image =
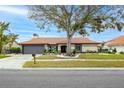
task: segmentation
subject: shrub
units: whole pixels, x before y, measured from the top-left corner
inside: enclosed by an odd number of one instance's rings
[[[98,52],[104,53],[108,53],[110,51],[108,49],[104,49],[100,48],[99,50],[98,48]]]
[[[76,53],[80,53],[82,51],[78,50],[76,50],[75,49]]]
[[[97,53],[97,51],[93,50],[87,50],[86,53]]]
[[[46,48],[43,52],[43,54],[49,53],[53,53],[57,54],[58,52],[56,48],[52,48],[54,49],[47,49],[46,51]]]
[[[9,50],[10,52],[11,53],[21,53],[21,51],[20,47],[13,47]]]
[[[122,52],[121,50],[120,54],[124,54],[123,50]]]
[[[75,55],[76,54],[76,50],[74,49],[72,53],[72,55]]]
[[[58,54],[61,54],[61,50],[58,50]]]
[[[57,54],[58,52],[56,48],[55,48],[51,50],[51,53],[53,53]]]
[[[114,48],[113,51],[115,54],[117,52],[116,48]]]
[[[112,54],[116,54],[117,51],[116,48],[110,50],[106,53]]]
[[[43,56],[44,55],[46,54],[46,50],[45,48],[42,52]]]
[[[115,54],[115,52],[110,52],[109,50],[108,54]]]

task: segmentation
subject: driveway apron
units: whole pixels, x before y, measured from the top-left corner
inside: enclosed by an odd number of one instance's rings
[[[33,58],[32,57],[31,55],[14,55],[14,56],[6,58],[0,59],[0,69],[18,69],[22,68],[23,64],[27,61],[29,61]]]

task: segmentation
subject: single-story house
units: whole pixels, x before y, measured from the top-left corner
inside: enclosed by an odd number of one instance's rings
[[[107,41],[105,45],[112,49],[116,49],[117,52],[124,52],[124,36],[120,36],[118,37],[113,39],[109,41]]]
[[[48,50],[49,49],[54,48],[62,53],[65,53],[66,51],[67,45],[66,47],[67,41],[67,39],[65,38],[41,38],[37,37],[39,38],[32,38],[31,40],[19,43],[22,45],[22,53],[25,54],[33,54],[31,53],[39,54],[43,52],[44,50]],[[71,48],[72,52],[74,50],[76,50],[80,52],[85,52],[89,50],[94,51],[98,51],[98,47],[97,45],[101,43],[94,41],[87,38],[73,38],[71,41]]]

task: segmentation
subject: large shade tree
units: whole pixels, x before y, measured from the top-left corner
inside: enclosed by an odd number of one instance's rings
[[[123,6],[100,6],[96,5],[92,6],[88,5],[86,6],[80,5],[82,6],[70,5],[54,5],[50,6],[46,5],[48,6],[29,6],[29,18],[34,20],[37,22],[37,26],[41,29],[45,29],[50,28],[50,25],[53,25],[57,27],[58,29],[58,31],[63,31],[67,33],[67,55],[70,55],[71,53],[71,40],[76,32],[83,36],[88,35],[89,32],[93,32],[98,33],[102,32],[109,28],[111,28],[116,29],[116,28],[120,31],[121,31],[124,25],[124,10]]]

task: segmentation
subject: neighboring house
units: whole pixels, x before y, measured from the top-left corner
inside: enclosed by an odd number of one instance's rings
[[[21,45],[16,41],[11,45],[13,46],[10,46],[15,48],[20,47],[21,49]],[[10,48],[9,44],[8,44],[4,46],[4,49],[9,49]]]
[[[3,52],[8,53],[13,53],[11,52],[10,51],[10,47],[9,43],[3,46]],[[17,42],[16,41],[14,42],[13,43],[11,47],[12,48],[20,48],[21,50],[21,45]]]
[[[109,47],[111,49],[116,49],[118,53],[119,52],[124,52],[124,36],[120,36],[107,42],[106,43],[105,45]]]
[[[34,38],[30,40],[25,42],[20,43],[22,46],[22,53],[25,54],[31,54],[33,53],[38,54],[42,53],[45,49],[47,50],[53,48],[54,48],[61,52],[62,53],[66,53],[66,47],[67,49],[66,43],[67,45],[67,39],[65,38]],[[93,41],[87,38],[73,38],[71,42],[71,48],[72,52],[74,50],[80,51],[78,52],[86,52],[88,50],[94,51],[98,51],[98,47],[97,46],[99,43],[95,41]]]

